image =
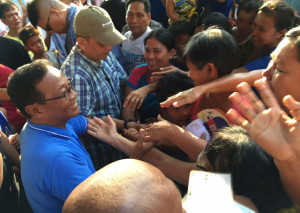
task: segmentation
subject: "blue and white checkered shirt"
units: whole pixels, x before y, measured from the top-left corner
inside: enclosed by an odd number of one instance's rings
[[[120,86],[121,82],[125,81],[127,77],[126,73],[116,59],[112,53],[110,53],[105,60],[101,60],[99,64],[89,59],[82,54],[77,44],[72,50],[68,57],[61,67],[61,71],[67,76],[73,79],[72,85],[73,85],[77,94],[77,100],[79,108],[81,114],[85,116],[91,115],[93,117],[105,117],[109,114],[114,118],[119,118],[121,113],[122,105]],[[122,153],[109,145],[98,141],[90,141],[86,142],[84,141],[85,147],[90,154],[96,170],[97,170],[110,163],[123,157]]]
[[[72,83],[77,93],[77,100],[79,108],[81,114],[85,116],[91,115],[93,117],[105,117],[109,114],[112,118],[119,118],[122,107],[122,103],[120,87],[120,83],[126,80],[127,75],[112,53],[109,54],[105,60],[101,60],[99,64],[89,59],[81,53],[79,47],[76,45],[72,50],[68,57],[61,67],[61,71],[67,76],[74,79]]]

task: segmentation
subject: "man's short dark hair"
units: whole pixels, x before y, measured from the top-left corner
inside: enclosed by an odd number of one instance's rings
[[[29,20],[34,27],[37,28],[37,26],[39,19],[40,13],[39,15],[38,4],[37,6],[38,2],[35,0],[31,0],[33,1],[27,3],[27,11]]]
[[[21,39],[24,45],[28,45],[27,44],[28,39],[29,39],[34,36],[39,35],[40,35],[40,34],[39,30],[30,25],[23,27],[20,32],[19,35],[19,39]]]
[[[25,65],[17,69],[9,78],[7,85],[7,92],[15,106],[19,109],[22,114],[28,118],[32,116],[25,112],[25,107],[34,103],[38,100],[44,99],[44,94],[37,90],[36,86],[40,83],[48,71],[48,67],[50,64],[48,60],[37,60],[33,62]]]
[[[6,12],[12,9],[12,7],[16,7],[19,10],[18,6],[14,3],[11,1],[3,1],[1,2],[0,0],[0,19],[4,19],[5,17],[5,12]]]
[[[126,7],[126,12],[129,6],[132,2],[140,2],[144,4],[144,7],[145,11],[147,14],[150,13],[151,5],[149,1],[150,0],[127,0],[125,5]]]

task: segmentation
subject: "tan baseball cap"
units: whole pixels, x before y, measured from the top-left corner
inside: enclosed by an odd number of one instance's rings
[[[85,37],[89,37],[93,38],[100,43],[104,45],[111,46],[116,45],[127,39],[119,31],[115,29],[114,25],[107,11],[99,7],[95,6],[86,6],[79,10],[76,14],[74,18],[74,29],[76,34]]]

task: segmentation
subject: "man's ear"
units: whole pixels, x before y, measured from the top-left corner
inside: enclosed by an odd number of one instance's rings
[[[209,63],[206,64],[208,68],[209,72],[209,78],[213,80],[218,78],[218,71],[214,64],[209,62]]]
[[[40,117],[40,112],[39,107],[35,104],[31,104],[33,105],[29,105],[25,106],[25,112],[33,117],[37,117],[36,118]]]
[[[277,32],[276,35],[276,36],[278,39],[283,37],[285,34],[287,30],[285,29],[282,30]]]
[[[169,51],[168,55],[169,53],[169,59],[171,60],[176,52],[177,51],[173,48]]]
[[[81,50],[85,50],[85,48],[87,40],[81,37],[77,37],[77,43],[80,49]]]
[[[150,25],[151,19],[151,13],[149,12],[147,16],[148,16],[148,20],[149,22],[148,27]]]

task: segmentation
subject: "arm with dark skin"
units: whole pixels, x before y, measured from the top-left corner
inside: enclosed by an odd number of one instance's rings
[[[94,118],[88,125],[88,134],[92,135],[102,141],[106,142],[125,153],[126,155],[130,156],[133,151],[133,155],[138,157],[142,156],[142,160],[147,162],[157,167],[168,177],[184,185],[188,185],[189,174],[192,169],[197,169],[195,163],[187,163],[173,158],[165,154],[154,148],[153,148],[148,151],[149,147],[140,147],[136,149],[142,149],[143,153],[145,150],[146,154],[145,155],[138,153],[142,151],[140,150],[134,150],[136,143],[125,138],[117,133],[115,124],[112,119],[108,115],[107,119],[107,123],[98,118]],[[143,130],[139,132],[143,134]],[[141,140],[138,142],[141,143]],[[149,145],[152,146],[153,144]]]

